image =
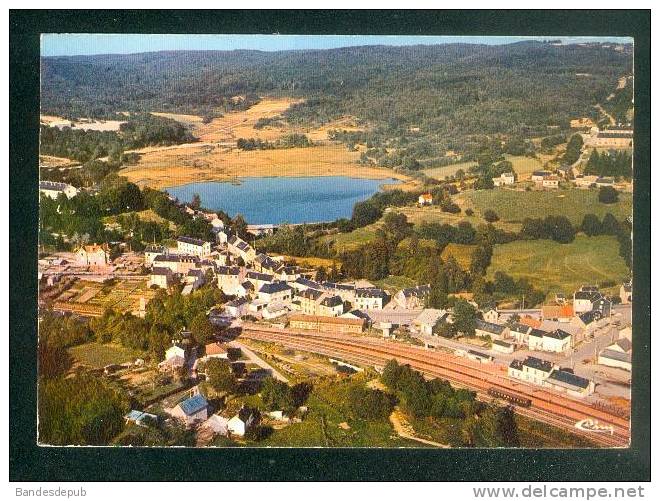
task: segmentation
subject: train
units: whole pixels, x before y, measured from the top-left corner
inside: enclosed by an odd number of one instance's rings
[[[532,403],[531,399],[523,396],[494,387],[489,388],[487,393],[491,396],[495,398],[501,399],[513,404],[523,407],[530,407]]]

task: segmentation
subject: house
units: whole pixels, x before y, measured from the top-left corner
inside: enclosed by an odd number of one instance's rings
[[[227,428],[230,433],[237,436],[242,437],[249,431],[249,429],[257,423],[259,418],[259,414],[257,410],[245,406],[240,409],[238,413],[227,422]]]
[[[576,187],[583,188],[589,188],[595,186],[598,176],[592,175],[578,175],[574,178],[573,182]]]
[[[150,267],[154,264],[154,259],[159,255],[168,253],[167,247],[155,245],[151,245],[146,247],[144,252],[145,266]]]
[[[258,237],[265,235],[272,235],[277,227],[275,224],[254,224],[252,225],[247,225],[246,231],[251,234]]]
[[[558,369],[554,369],[551,373],[544,381],[544,385],[558,391],[564,392],[572,396],[581,397],[587,396],[593,393],[595,385],[594,382],[582,377],[578,376],[573,373],[566,370]]]
[[[509,335],[509,328],[503,325],[498,324],[486,321],[480,319],[476,319],[475,330],[476,336],[483,337],[489,336],[492,340],[501,340],[506,339]]]
[[[555,321],[562,322],[570,322],[574,316],[574,309],[572,305],[568,304],[560,304],[556,305],[543,305],[541,311],[541,317],[545,320]]]
[[[513,353],[515,348],[513,344],[502,340],[496,339],[492,341],[492,350],[500,353],[509,354]]]
[[[240,276],[241,274],[241,269],[236,266],[219,266],[216,271],[218,286],[224,294],[232,296],[238,294],[238,290],[243,281]]]
[[[169,414],[176,418],[181,420],[188,427],[207,420],[208,416],[208,411],[209,405],[205,398],[200,393],[193,396],[179,403],[179,404],[169,411]]]
[[[74,197],[78,194],[79,190],[73,186],[65,183],[54,182],[50,181],[40,181],[39,185],[39,189],[40,193],[52,199],[57,199],[60,194],[64,194],[69,200]]]
[[[548,188],[552,189],[560,187],[559,186],[559,179],[556,175],[552,175],[544,178],[541,184],[544,188]]]
[[[213,342],[205,345],[205,356],[208,357],[227,359],[228,357],[228,351],[224,344],[219,342]]]
[[[510,336],[515,342],[519,344],[523,344],[527,345],[529,341],[529,335],[533,328],[518,322],[515,322],[509,326],[509,332]]]
[[[543,182],[545,178],[551,175],[551,171],[540,170],[542,171],[536,171],[532,172],[531,178],[531,182],[532,181],[538,184]]]
[[[212,431],[213,433],[225,436],[227,435],[229,430],[228,425],[229,419],[218,414],[212,414],[199,428],[206,428]]]
[[[624,370],[631,371],[632,365],[632,344],[630,340],[626,338],[623,338],[618,340],[601,351],[598,357],[598,364],[616,368],[620,368]]]
[[[609,316],[610,314],[611,302],[602,295],[595,286],[583,286],[580,290],[575,292],[573,298],[573,308],[576,315],[580,313],[595,310],[601,311],[602,316]]]
[[[90,245],[82,245],[76,252],[76,260],[78,265],[83,266],[105,266],[110,264],[110,254],[109,247],[106,243],[101,245],[94,244]]]
[[[153,266],[160,267],[167,267],[174,273],[183,275],[188,273],[191,269],[199,267],[199,258],[196,256],[191,256],[172,254],[159,254],[153,260]]]
[[[429,284],[400,290],[394,297],[396,303],[403,308],[408,309],[414,309],[423,308],[430,295],[431,288]]]
[[[149,278],[149,287],[157,286],[157,287],[166,289],[172,285],[173,280],[173,276],[171,270],[166,267],[154,267],[151,271]]]
[[[340,316],[340,318],[353,319],[359,319],[364,321],[368,324],[372,323],[371,322],[371,319],[368,315],[368,314],[362,311],[356,309],[345,313]]]
[[[259,254],[255,256],[253,261],[253,265],[256,270],[263,273],[273,273],[282,265],[269,256],[265,254]]]
[[[632,283],[622,284],[620,288],[619,295],[622,304],[630,304],[632,301]]]
[[[185,236],[181,236],[177,238],[177,249],[180,254],[194,255],[201,258],[207,256],[211,253],[211,243],[203,240]]]
[[[545,332],[539,329],[532,328],[529,332],[527,339],[528,349],[533,350],[543,351],[543,340]]]
[[[499,320],[500,315],[498,311],[493,308],[491,308],[482,314],[483,318],[486,322],[495,323]]]
[[[601,130],[597,127],[593,127],[590,132],[585,138],[585,145],[590,147],[599,148],[622,149],[632,148],[634,131],[631,127],[612,127]]]
[[[300,303],[300,310],[303,314],[312,315],[316,315],[318,311],[318,302],[324,293],[318,290],[312,289],[308,289],[298,292],[297,296],[296,296]]]
[[[325,282],[321,284],[322,289],[327,292],[338,295],[345,301],[353,303],[355,300],[356,287],[351,284],[342,284],[330,282]]]
[[[294,329],[321,331],[328,333],[363,333],[366,323],[364,319],[358,319],[335,317],[325,317],[314,315],[294,314],[289,317],[289,326]]]
[[[284,316],[290,312],[288,305],[279,301],[273,301],[275,302],[268,303],[265,308],[263,308],[261,312],[263,318],[268,320],[278,318]]]
[[[337,317],[343,314],[344,310],[343,305],[343,301],[341,297],[337,295],[326,295],[318,304],[318,315],[323,316],[333,317]]]
[[[231,316],[235,318],[239,318],[246,314],[248,307],[249,302],[245,297],[241,297],[228,302],[225,305],[225,311]]]
[[[280,266],[275,272],[275,278],[285,282],[290,282],[297,280],[300,276],[300,271],[298,267],[294,266]]]
[[[515,174],[512,172],[506,172],[508,173],[503,173],[498,177],[491,178],[495,187],[507,185],[513,185],[515,182]]]
[[[228,239],[227,243],[229,252],[236,256],[241,257],[245,263],[252,263],[255,259],[256,255],[256,251],[246,242],[237,236],[233,235]]]
[[[561,329],[557,329],[550,332],[544,332],[541,349],[544,351],[551,352],[562,353],[568,350],[572,344],[572,338],[571,334]]]
[[[438,332],[441,326],[448,321],[448,312],[445,310],[426,308],[413,320],[412,325],[420,334],[428,336],[434,335],[438,335]]]
[[[299,277],[294,281],[289,284],[296,292],[301,292],[310,289],[319,290],[323,287],[318,283],[303,277]]]
[[[264,284],[273,282],[274,278],[271,274],[262,273],[255,271],[248,271],[246,274],[245,279],[252,283],[256,290],[260,289]]]
[[[519,323],[523,325],[531,327],[535,329],[539,329],[542,325],[542,321],[533,317],[528,315],[525,315],[520,318]]]
[[[258,291],[258,298],[271,302],[276,300],[283,301],[291,300],[292,296],[292,289],[284,282],[271,282],[263,285]]]
[[[551,374],[555,367],[552,362],[529,356],[523,361],[517,360],[513,360],[509,366],[508,371],[508,375],[517,379],[530,382],[541,386],[547,378]]]
[[[355,290],[355,295],[353,305],[356,309],[365,310],[382,310],[384,306],[388,303],[390,298],[388,294],[381,289],[375,288],[359,288]]]
[[[126,423],[131,422],[139,426],[147,427],[147,426],[158,421],[158,415],[148,413],[141,411],[136,410],[132,410],[124,416]]]
[[[185,285],[184,290],[188,289],[189,293],[196,290],[204,284],[206,279],[204,271],[201,269],[190,269],[184,278],[184,283]]]
[[[601,312],[594,310],[578,314],[575,316],[571,323],[575,326],[586,331],[590,331],[601,324],[597,323],[603,318]]]
[[[433,197],[431,193],[423,193],[425,194],[420,194],[418,200],[419,205],[423,206],[426,205],[432,205],[433,201]]]

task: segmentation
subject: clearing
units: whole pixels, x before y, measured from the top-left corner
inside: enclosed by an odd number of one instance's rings
[[[543,291],[562,292],[570,294],[582,285],[588,283],[601,283],[609,281],[619,284],[630,274],[624,261],[619,255],[619,246],[615,237],[611,236],[588,237],[580,233],[571,244],[561,244],[550,240],[518,241],[495,246],[491,264],[486,277],[492,279],[496,271],[502,271],[517,279],[526,278],[536,288]]]
[[[93,342],[72,347],[68,350],[71,355],[78,363],[94,368],[102,368],[111,364],[120,364],[129,362],[133,362],[138,358],[145,355],[137,350],[128,349],[116,344],[104,344]]]
[[[473,253],[477,247],[476,245],[469,245],[453,243],[448,243],[441,253],[441,258],[445,261],[450,257],[454,258],[459,266],[464,270],[469,271]]]
[[[515,156],[506,154],[505,159],[511,162],[514,170],[518,175],[520,179],[524,179],[529,178],[532,172],[543,168],[543,162],[537,158],[522,156]],[[442,180],[449,176],[454,175],[458,170],[462,170],[467,173],[471,167],[478,164],[474,161],[468,161],[446,166],[430,168],[423,171],[425,175],[437,179]]]

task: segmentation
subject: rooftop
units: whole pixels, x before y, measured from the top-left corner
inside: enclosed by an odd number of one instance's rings
[[[206,242],[203,240],[191,237],[185,236],[181,236],[177,238],[177,242],[180,242],[198,246],[203,246]]]
[[[198,394],[185,400],[179,404],[180,407],[185,414],[189,416],[194,414],[208,407],[208,403],[202,395]]]
[[[584,389],[588,388],[590,381],[587,379],[566,371],[555,369],[548,377],[548,382],[573,389],[575,388]]]

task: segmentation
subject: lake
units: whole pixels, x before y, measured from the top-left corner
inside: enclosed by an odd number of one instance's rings
[[[240,184],[233,184],[225,182],[204,182],[188,184],[164,189],[170,194],[185,202],[190,202],[194,194],[198,192],[203,207],[213,210],[221,210],[233,217],[240,212],[249,224],[305,223],[334,221],[339,218],[350,218],[355,203],[366,199],[378,191],[383,183],[394,184],[400,181],[385,179],[364,179],[341,176],[329,176],[327,177],[280,177],[240,178]]]

